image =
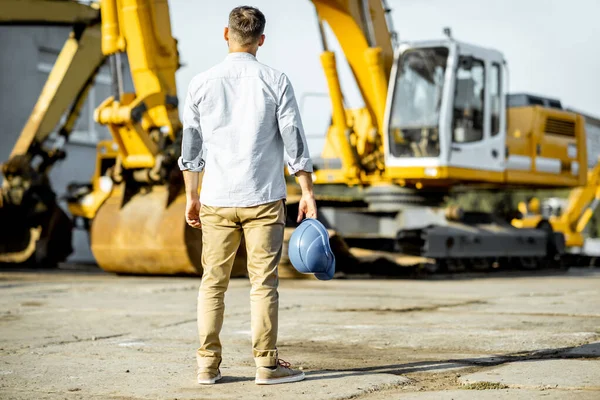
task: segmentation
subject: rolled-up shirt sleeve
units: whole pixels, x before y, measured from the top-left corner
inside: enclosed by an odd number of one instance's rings
[[[298,106],[291,83],[285,74],[282,74],[279,81],[279,99],[277,111],[277,115],[279,130],[282,137],[285,151],[285,158],[288,170],[291,175],[295,174],[299,171],[313,172],[313,167],[302,123]]]
[[[193,97],[193,88],[191,83],[184,104],[182,120],[183,126],[183,133],[182,140],[181,155],[178,160],[179,169],[183,171],[186,170],[193,172],[202,172],[204,168],[202,131],[201,131],[199,111]]]

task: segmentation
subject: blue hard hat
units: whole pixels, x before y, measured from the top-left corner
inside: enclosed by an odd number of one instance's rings
[[[328,280],[332,279],[335,272],[335,258],[330,246],[328,232],[324,225],[316,219],[307,218],[294,230],[289,241],[288,247],[289,259],[296,270],[301,273],[308,274],[313,273],[319,280]]]

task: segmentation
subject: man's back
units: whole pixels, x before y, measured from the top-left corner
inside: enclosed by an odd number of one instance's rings
[[[251,300],[252,351],[256,366],[255,384],[273,384],[295,382],[305,379],[303,371],[291,368],[290,364],[279,359],[277,344],[279,299],[278,292],[278,265],[282,255],[287,209],[284,201],[286,190],[283,171],[283,158],[286,154],[289,173],[296,176],[302,192],[298,205],[298,222],[305,218],[317,218],[311,178],[312,167],[293,90],[286,76],[256,61],[257,50],[264,44],[266,18],[256,7],[242,6],[232,9],[223,37],[229,46],[229,54],[224,62],[195,77],[190,84],[183,111],[183,132],[181,156],[178,161],[184,177],[186,194],[186,221],[190,227],[202,229],[202,282],[198,294],[198,330],[200,345],[196,353],[198,368],[197,381],[201,384],[213,384],[221,379],[222,346],[219,338],[224,316],[224,299],[235,258],[243,236],[246,246],[248,276],[252,286],[250,293]],[[199,176],[204,171],[200,200],[198,197]]]
[[[290,83],[285,75],[257,61],[253,55],[243,52],[229,53],[224,61],[207,71],[196,76],[190,84],[184,112],[184,120],[196,119],[204,147],[204,175],[200,202],[204,204],[223,207],[245,207],[263,204],[285,198],[286,191],[283,173],[284,141],[289,161],[290,172],[295,172],[299,166],[310,162],[308,150],[301,134],[302,127],[297,106]]]

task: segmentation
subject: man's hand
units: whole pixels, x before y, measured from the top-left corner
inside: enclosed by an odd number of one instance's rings
[[[183,174],[186,192],[186,206],[185,215],[186,221],[191,227],[201,229],[200,216],[199,217],[201,205],[199,199],[198,187],[199,183],[199,173],[187,170],[183,170]]]
[[[185,215],[186,221],[191,227],[199,229],[201,228],[200,215],[199,217],[201,205],[198,198],[188,198],[186,204],[186,208]]]
[[[316,200],[315,202],[314,196],[312,192],[303,194],[301,198],[299,203],[298,214],[297,222],[300,223],[303,219],[308,218],[316,219],[317,217]]]
[[[296,175],[302,191],[302,196],[299,205],[297,222],[299,223],[305,218],[311,218],[316,219],[317,217],[316,202],[314,198],[311,174],[305,171],[298,171]]]

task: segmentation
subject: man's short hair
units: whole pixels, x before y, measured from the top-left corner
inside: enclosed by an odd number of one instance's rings
[[[233,9],[229,15],[229,30],[233,40],[241,46],[248,46],[258,41],[264,30],[266,23],[265,15],[257,8],[248,6],[241,6]]]

